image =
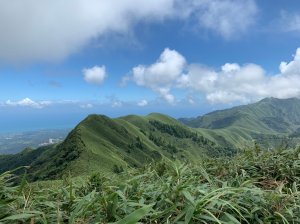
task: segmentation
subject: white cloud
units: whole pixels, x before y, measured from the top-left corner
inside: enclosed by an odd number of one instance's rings
[[[104,81],[107,75],[105,66],[95,66],[91,68],[87,68],[83,69],[84,80],[89,83],[92,84],[101,85]]]
[[[167,85],[177,79],[181,74],[186,62],[184,57],[176,51],[166,48],[161,54],[158,60],[150,66],[140,65],[137,66],[132,69],[133,79],[138,85],[143,86],[148,86],[152,88],[156,88],[162,85]]]
[[[71,54],[76,52],[92,40],[112,32],[127,33],[137,21],[160,21],[170,16],[173,10],[173,0],[154,0],[150,1],[142,0],[117,0],[113,1],[109,0],[68,0],[64,1],[56,0],[46,0],[42,1],[28,0],[25,2],[17,0],[15,1],[1,1],[0,6],[0,25],[1,29],[0,44],[0,58],[10,61],[55,61],[63,59]]]
[[[0,60],[13,63],[22,62],[49,61],[56,61],[61,60],[78,51],[85,46],[93,41],[98,41],[106,35],[111,33],[124,34],[132,33],[135,24],[142,22],[161,22],[167,19],[182,20],[189,20],[195,17],[198,18],[199,26],[216,32],[228,39],[239,35],[247,30],[254,22],[257,10],[254,0],[188,0],[184,1],[176,0],[92,0],[45,0],[41,1],[31,0],[12,0],[10,1],[0,1]]]
[[[188,66],[187,70],[188,70],[186,74],[185,74],[177,80],[177,85],[182,88],[191,88],[197,90],[209,91],[213,86],[215,82],[218,78],[218,76],[217,72],[212,69],[202,65],[197,64],[193,64]]]
[[[207,100],[213,103],[226,103],[234,101],[244,101],[252,97],[255,93],[259,93],[258,87],[261,83],[265,81],[265,73],[263,69],[259,66],[254,64],[248,64],[241,66],[235,63],[231,64],[227,63],[222,66],[221,70],[218,71],[214,69],[206,67],[202,65],[193,64],[188,67],[188,72],[182,77],[178,81],[179,87],[184,88],[190,89],[194,91],[204,93],[206,96]]]
[[[148,101],[144,99],[137,103],[138,106],[143,107],[148,105]]]
[[[194,0],[193,3],[194,8],[198,8],[198,12],[196,16],[199,22],[199,25],[203,27],[214,31],[222,36],[226,39],[231,39],[240,36],[240,34],[246,32],[250,26],[255,23],[257,12],[258,14],[258,9],[254,0]]]
[[[15,106],[30,107],[40,109],[50,105],[53,102],[49,101],[39,101],[39,102],[31,100],[30,98],[25,98],[19,101],[15,101],[7,100],[5,103],[6,106]]]
[[[281,62],[279,68],[281,73],[287,75],[299,75],[300,69],[300,49],[299,47],[296,51],[296,54],[294,56],[294,60],[288,63],[286,62]]]
[[[267,97],[288,98],[293,97],[300,97],[300,48],[298,48],[292,61],[288,62],[281,62],[279,67],[280,73],[273,75],[268,75],[261,66],[254,64],[248,64],[240,65],[236,63],[225,63],[219,70],[199,64],[193,64],[183,63],[175,69],[173,75],[168,72],[159,74],[166,77],[161,77],[162,82],[157,80],[157,73],[147,72],[155,64],[148,66],[143,66],[142,73],[139,73],[139,79],[136,79],[134,71],[131,78],[137,85],[141,85],[150,88],[157,93],[170,104],[176,103],[175,96],[171,94],[171,91],[176,88],[184,89],[195,94],[203,94],[210,103],[224,103],[241,102],[245,103],[260,99]],[[177,57],[169,59],[168,64],[172,64],[173,59],[174,63],[178,62]],[[185,58],[177,52],[176,55],[180,55],[180,58]],[[147,81],[140,82],[146,78]],[[159,59],[156,63],[160,63]],[[193,101],[188,102],[193,103]]]
[[[85,104],[80,105],[80,108],[85,109],[89,109],[94,107],[94,105],[89,103]]]
[[[241,95],[239,95],[235,93],[222,90],[219,91],[217,90],[206,94],[206,99],[211,103],[215,104],[219,103],[226,104],[231,103],[236,101],[241,102],[242,102],[246,103],[250,101],[245,97]]]
[[[158,92],[162,98],[170,104],[175,104],[176,99],[175,96],[170,93],[170,88],[160,87],[162,88],[158,88],[157,87],[156,92]]]
[[[175,98],[170,92],[170,86],[181,76],[184,68],[186,64],[185,58],[180,54],[177,51],[166,48],[161,54],[158,60],[154,63],[148,66],[144,65],[138,65],[132,69],[132,77],[125,77],[126,80],[132,79],[136,84],[140,86],[144,86],[150,88],[161,95],[161,97],[171,104],[175,102]]]
[[[227,72],[232,72],[240,70],[240,66],[236,63],[227,63],[222,66],[222,71]]]

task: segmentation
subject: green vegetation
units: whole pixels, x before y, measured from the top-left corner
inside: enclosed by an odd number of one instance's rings
[[[41,147],[35,150],[30,150],[26,149],[19,153],[14,155],[0,155],[0,165],[1,163],[0,169],[0,173],[2,173],[8,170],[11,170],[17,168],[17,167],[26,166],[32,163],[32,161],[36,160],[41,154],[49,148],[49,146],[45,146],[47,147]]]
[[[172,125],[168,124],[155,120],[150,120],[149,123],[157,129],[161,131],[162,133],[166,133],[170,135],[174,136],[178,138],[190,138],[197,137],[197,133],[191,131],[179,125]]]
[[[212,112],[202,116],[192,119],[179,119],[184,123],[190,126],[198,128],[205,128],[216,129],[227,128],[235,125],[240,127],[249,128],[254,131],[261,132],[272,133],[286,133],[290,131],[296,126],[300,125],[300,120],[299,116],[300,110],[300,100],[296,98],[285,99],[267,98],[255,103],[242,106],[234,107],[229,109]]]
[[[168,158],[172,160],[192,161],[196,163],[197,161],[205,156],[231,156],[237,151],[232,147],[224,150],[223,146],[219,145],[213,141],[206,138],[196,131],[167,116],[159,114],[150,114],[149,116],[143,117],[133,115],[116,119],[112,119],[102,115],[90,115],[73,129],[64,141],[60,144],[43,147],[33,150],[27,150],[15,155],[8,155],[0,156],[0,172],[14,169],[20,166],[30,166],[28,173],[28,178],[33,181],[42,180],[58,179],[70,172],[74,176],[88,175],[92,172],[101,170],[102,174],[111,173],[118,173],[129,168],[136,167],[142,167],[146,164],[156,161],[162,158]]]
[[[144,116],[131,115],[114,119],[101,115],[90,115],[76,126],[62,143],[41,147],[36,149],[28,148],[15,155],[0,155],[0,223],[152,223],[289,223],[300,223],[300,147],[294,147],[299,144],[300,128],[300,99],[281,100],[270,98],[251,105],[238,107],[227,110],[214,112],[196,119],[187,119],[181,120],[199,128],[188,127],[177,120],[165,115],[154,113]]]
[[[252,140],[258,141],[264,148],[271,148],[278,147],[285,141],[287,137],[294,139],[289,141],[291,146],[295,147],[300,139],[298,134],[300,126],[300,100],[296,98],[285,99],[267,98],[256,103],[213,112],[196,118],[182,119],[178,119],[183,123],[198,130],[202,135],[212,140],[215,139],[218,144],[223,145],[222,138],[220,142],[215,136],[221,136],[226,139],[227,143],[238,148],[246,148],[252,145]]]
[[[257,144],[255,148],[241,153],[230,159],[226,158],[207,159],[200,161],[198,165],[186,164],[177,161],[173,162],[167,159],[147,165],[138,169],[130,169],[117,175],[106,175],[95,173],[84,179],[65,177],[62,181],[40,182],[29,184],[24,177],[19,187],[10,184],[14,177],[11,172],[3,173],[0,177],[0,222],[5,223],[120,223],[257,223],[300,223],[300,149],[268,151],[262,151]]]
[[[0,171],[2,172],[22,166],[29,166],[28,175],[31,180],[42,180],[57,179],[71,172],[73,176],[87,175],[95,171],[101,170],[102,174],[115,172],[115,165],[124,169],[135,167],[140,167],[163,158],[174,160],[188,161],[197,164],[199,160],[208,157],[234,156],[238,151],[254,146],[254,141],[265,149],[270,149],[283,147],[295,148],[299,142],[300,118],[300,100],[296,99],[281,100],[272,98],[268,98],[254,104],[214,112],[195,119],[183,120],[188,124],[197,128],[187,127],[176,119],[162,114],[154,113],[144,116],[131,115],[114,119],[101,115],[91,115],[78,124],[62,143],[32,150],[27,150],[15,155],[6,155],[0,156]]]

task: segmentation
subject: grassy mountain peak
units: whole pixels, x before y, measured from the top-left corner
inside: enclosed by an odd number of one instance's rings
[[[213,134],[219,134],[221,135],[236,145],[240,145],[241,142],[251,142],[251,140],[263,141],[264,143],[267,138],[272,140],[267,142],[277,142],[276,144],[284,138],[294,135],[300,131],[300,99],[296,98],[285,99],[269,98],[265,98],[258,102],[251,104],[239,106],[228,109],[216,111],[207,114],[196,118],[178,119],[185,124],[192,127],[197,128],[203,132],[209,132]],[[269,144],[270,146],[275,144]]]
[[[30,165],[29,173],[34,177],[41,179],[55,179],[70,173],[75,176],[82,175],[101,170],[102,173],[119,172],[130,167],[141,167],[148,163],[156,161],[163,158],[186,160],[195,162],[206,155],[217,155],[224,153],[233,154],[232,148],[228,151],[223,151],[220,145],[204,136],[193,129],[184,125],[177,120],[166,115],[155,113],[144,116],[130,115],[113,119],[103,115],[98,115],[94,114],[90,115],[82,121],[74,128],[63,142],[59,144],[24,152],[13,156],[0,156],[0,164],[2,164],[2,171],[12,169],[17,165]],[[9,164],[4,161],[9,157],[11,159]],[[31,155],[35,160],[30,160]]]
[[[180,121],[164,114],[152,113],[146,116],[130,115],[113,119],[107,116],[94,114],[88,116],[73,129],[62,143],[39,148],[34,150],[30,149],[25,150],[19,154],[0,156],[1,172],[20,166],[31,166],[29,172],[31,176],[40,179],[54,179],[62,177],[70,172],[73,176],[83,175],[99,170],[103,173],[119,172],[130,167],[140,167],[163,158],[193,162],[197,162],[207,156],[214,156],[233,155],[237,150],[253,146],[254,141],[268,148],[282,145],[285,140],[289,137],[289,143],[299,143],[300,131],[300,100],[295,98],[284,100],[272,98],[267,98],[256,103],[213,112],[194,119],[184,119]],[[193,127],[188,127],[184,123]]]

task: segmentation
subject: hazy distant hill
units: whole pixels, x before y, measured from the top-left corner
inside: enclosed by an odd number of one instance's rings
[[[247,142],[247,140],[256,139],[256,140],[266,142],[265,140],[272,143],[272,141],[289,137],[299,137],[300,129],[300,100],[296,98],[285,99],[267,98],[256,103],[213,112],[196,118],[183,118],[178,120],[191,127],[198,128],[200,131],[212,134],[218,133],[227,138],[231,142],[236,145],[242,142]]]

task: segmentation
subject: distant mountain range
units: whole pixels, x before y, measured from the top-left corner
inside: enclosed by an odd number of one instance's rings
[[[290,144],[295,144],[298,140],[293,141],[289,138],[298,138],[300,135],[300,100],[297,98],[284,99],[266,98],[256,103],[235,107],[229,109],[217,111],[195,118],[186,118],[178,119],[183,123],[194,128],[198,128],[203,134],[208,133],[211,135],[218,134],[223,136],[234,145],[240,148],[245,144],[247,145],[251,140],[255,140],[266,146],[275,146],[284,139],[289,139]]]
[[[146,164],[163,158],[183,160],[189,162],[196,162],[209,156],[231,156],[241,149],[248,147],[253,147],[255,141],[259,143],[261,147],[270,148],[284,146],[294,146],[299,142],[300,130],[300,100],[295,98],[283,100],[272,98],[267,98],[256,103],[213,112],[196,118],[184,118],[177,120],[166,115],[155,113],[144,116],[129,115],[115,119],[102,115],[90,115],[76,126],[62,143],[42,147],[35,149],[27,149],[15,155],[0,155],[0,173],[21,166],[30,166],[28,173],[31,180],[52,179],[60,178],[65,174],[70,173],[75,176],[87,174],[96,171],[105,173],[114,172],[120,172],[128,167],[141,167]]]

